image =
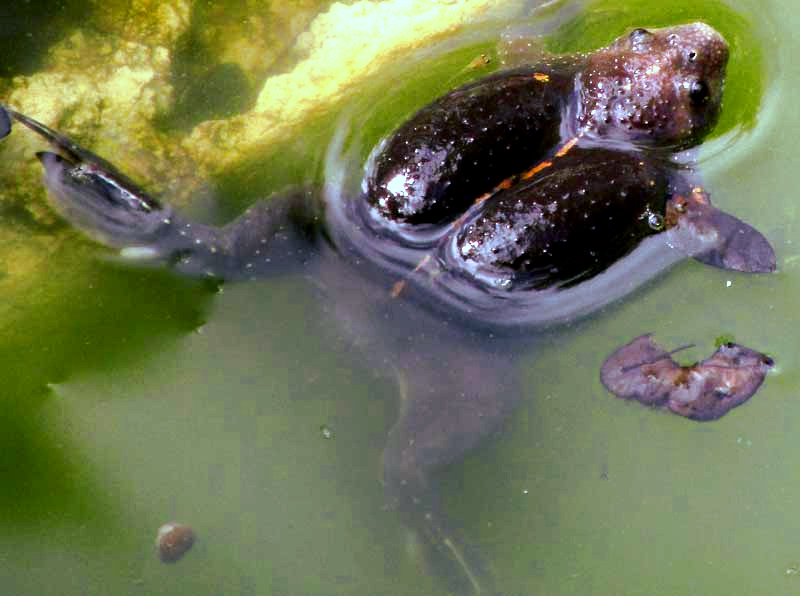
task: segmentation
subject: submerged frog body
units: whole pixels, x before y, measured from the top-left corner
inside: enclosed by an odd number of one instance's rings
[[[344,128],[332,140],[323,193],[303,188],[261,201],[224,228],[189,222],[142,190],[109,163],[33,119],[11,109],[0,111],[6,123],[9,115],[48,140],[56,150],[39,153],[54,206],[75,225],[126,256],[163,263],[183,274],[233,280],[263,277],[294,268],[318,274],[325,292],[378,366],[389,364],[402,381],[400,417],[389,433],[384,455],[384,481],[388,505],[400,511],[439,558],[438,567],[458,593],[490,593],[489,573],[450,528],[435,491],[435,472],[461,459],[511,413],[521,397],[513,376],[512,334],[530,338],[532,330],[581,317],[621,297],[685,257],[740,271],[758,272],[774,270],[774,254],[766,239],[750,226],[712,206],[690,170],[670,160],[672,152],[698,144],[714,124],[719,113],[727,50],[724,39],[708,25],[698,23],[659,30],[637,30],[591,54],[498,73],[449,93],[418,112],[375,149],[367,162],[360,190],[351,187],[343,148]]]

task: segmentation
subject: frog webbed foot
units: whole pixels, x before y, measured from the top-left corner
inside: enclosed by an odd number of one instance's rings
[[[716,267],[728,270],[751,273],[766,273],[775,271],[776,265],[776,259],[774,251],[769,242],[760,232],[748,224],[724,212],[717,212],[709,217],[709,221],[718,234],[719,241],[716,247],[704,253],[695,256],[696,260]]]
[[[495,594],[491,573],[476,549],[464,540],[449,520],[443,508],[438,490],[437,476],[445,467],[462,462],[467,453],[499,429],[516,405],[519,394],[508,360],[485,353],[471,353],[454,347],[453,360],[440,366],[427,366],[418,360],[404,372],[402,414],[390,431],[384,453],[384,489],[388,508],[399,512],[407,526],[417,534],[419,545],[432,573],[440,578],[450,591],[461,596]]]
[[[437,577],[451,593],[460,596],[495,595],[492,577],[478,553],[463,538],[449,520],[443,508],[434,472],[442,465],[430,465],[430,456],[436,457],[432,450],[419,435],[408,435],[401,422],[393,428],[384,455],[384,488],[387,508],[399,514],[404,524],[415,534],[417,546],[426,571]]]
[[[52,206],[76,227],[93,238],[107,245],[119,248],[135,245],[155,245],[171,213],[108,162],[80,146],[64,135],[53,130],[31,118],[5,107],[2,112],[34,131],[50,143],[54,150],[38,152],[37,156],[45,170],[44,181],[49,191]],[[6,132],[11,131],[8,119]]]
[[[166,259],[190,242],[184,240],[177,243],[177,219],[170,208],[162,205],[106,160],[79,145],[63,134],[53,130],[34,119],[5,107],[3,112],[33,131],[49,142],[53,150],[40,152],[36,154],[44,169],[44,181],[49,193],[50,204],[70,223],[95,240],[110,247],[128,250],[140,257],[152,260]]]
[[[273,273],[284,256],[297,254],[294,244],[300,227],[298,213],[308,210],[306,189],[259,202],[238,219],[223,228],[189,222],[145,192],[112,164],[76,143],[66,136],[25,115],[8,108],[0,107],[0,139],[10,132],[12,118],[43,137],[54,149],[36,153],[45,171],[44,179],[52,206],[74,226],[98,242],[120,250],[121,257],[145,264],[166,264],[185,275],[231,279],[250,278]]]
[[[695,186],[684,196],[678,193],[670,199],[667,206],[666,215],[668,245],[706,264],[728,270],[751,273],[764,273],[773,272],[776,267],[776,259],[774,251],[766,237],[753,227],[737,218],[714,207],[702,187]]]
[[[135,246],[148,247],[153,256],[164,251],[157,249],[160,237],[169,227],[172,213],[132,185],[125,185],[110,172],[91,162],[77,162],[56,152],[43,151],[36,154],[45,171],[45,183],[50,193],[51,204],[63,217],[90,237],[106,245],[117,248],[127,248]]]

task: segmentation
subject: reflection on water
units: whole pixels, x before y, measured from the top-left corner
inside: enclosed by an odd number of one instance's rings
[[[331,328],[329,316],[315,307],[312,281],[290,279],[223,288],[187,283],[156,272],[133,272],[96,261],[97,249],[62,228],[43,206],[30,147],[3,148],[2,243],[4,305],[0,306],[0,351],[4,365],[0,510],[0,578],[11,594],[118,593],[435,594],[433,583],[419,572],[397,520],[383,512],[380,459],[385,430],[394,417],[396,388]],[[792,416],[798,379],[792,329],[794,292],[799,291],[793,198],[796,115],[785,107],[798,92],[794,36],[800,12],[782,2],[755,3],[742,0],[729,5],[753,23],[746,26],[714,2],[687,2],[654,8],[647,2],[600,3],[568,20],[551,46],[595,48],[631,25],[660,25],[704,17],[724,31],[733,48],[722,130],[737,129],[729,151],[715,152],[704,164],[707,185],[717,204],[766,232],[779,252],[779,275],[751,279],[689,263],[604,316],[571,329],[522,365],[530,399],[497,441],[443,478],[449,507],[465,532],[488,554],[499,585],[508,594],[568,594],[785,593],[797,588],[784,572],[798,561],[791,496],[796,490]],[[756,399],[719,422],[703,427],[610,399],[596,377],[602,359],[615,346],[648,330],[670,345],[695,341],[699,358],[722,333],[774,355],[779,366]],[[219,180],[232,211],[263,190],[301,179],[320,155],[334,118],[312,114],[304,137],[278,143],[284,158],[253,165],[248,159]],[[359,91],[388,108],[367,125],[372,139],[437,92],[468,64],[477,53],[470,48],[469,58],[441,59],[441,72],[418,73],[411,59],[401,69],[423,80],[418,86],[386,80],[396,73],[374,75]],[[171,186],[163,155],[182,155],[168,122],[160,145],[138,144],[123,136],[137,121],[122,116],[113,129],[114,113],[103,109],[106,135],[84,126],[81,138],[109,144],[114,162],[144,164],[137,173],[167,191],[188,192]],[[192,524],[198,541],[181,562],[168,567],[158,562],[152,539],[158,526],[174,518]],[[302,57],[287,53],[271,66],[251,62],[248,72],[285,72]],[[166,153],[142,152],[142,147],[162,147]],[[114,150],[121,137],[133,147]]]

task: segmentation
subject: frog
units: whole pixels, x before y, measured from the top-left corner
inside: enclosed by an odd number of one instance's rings
[[[514,66],[462,85],[423,107],[376,144],[363,165],[358,163],[355,127],[345,115],[328,144],[323,183],[279,190],[222,227],[191,221],[144,190],[117,167],[65,135],[10,106],[0,108],[0,136],[8,136],[17,123],[41,136],[52,147],[38,153],[52,206],[72,225],[134,264],[165,267],[180,275],[229,283],[300,273],[316,280],[320,302],[346,328],[369,364],[398,380],[398,414],[387,435],[383,456],[383,483],[386,503],[416,534],[433,571],[454,594],[494,594],[496,585],[483,555],[464,538],[447,515],[437,484],[440,475],[498,432],[530,390],[520,387],[515,368],[518,354],[530,353],[567,325],[613,305],[685,258],[742,273],[767,273],[775,270],[775,254],[767,238],[753,227],[713,205],[691,162],[675,158],[701,143],[719,120],[729,48],[723,36],[709,25],[697,22],[658,29],[635,28],[597,51]]]

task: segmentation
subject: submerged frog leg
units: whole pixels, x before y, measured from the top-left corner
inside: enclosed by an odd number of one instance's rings
[[[198,224],[186,220],[148,194],[107,161],[33,119],[10,109],[3,109],[2,113],[7,114],[45,138],[56,150],[36,153],[45,170],[45,180],[53,207],[84,233],[107,246],[120,249],[121,256],[144,263],[165,264],[186,275],[214,277],[220,279],[249,279],[279,272],[283,264],[303,258],[303,246],[307,228],[314,225],[309,190],[300,188],[257,203],[236,220],[223,227]]]
[[[466,454],[498,429],[516,406],[519,394],[509,359],[457,346],[444,357],[421,356],[413,359],[402,372],[403,393],[400,417],[390,431],[384,454],[384,483],[387,505],[401,513],[410,528],[416,531],[431,561],[431,567],[456,594],[493,594],[491,575],[475,550],[464,542],[448,520],[442,507],[436,485],[436,474],[447,466],[461,461]]]
[[[668,409],[675,413],[694,420],[704,421],[715,420],[749,399],[763,382],[767,373],[774,365],[773,360],[766,355],[734,343],[724,344],[709,358],[690,366],[681,366],[670,357],[673,352],[666,352],[654,343],[650,335],[642,335],[614,352],[604,363],[601,370],[601,379],[605,387],[619,398],[636,400],[646,405]]]

